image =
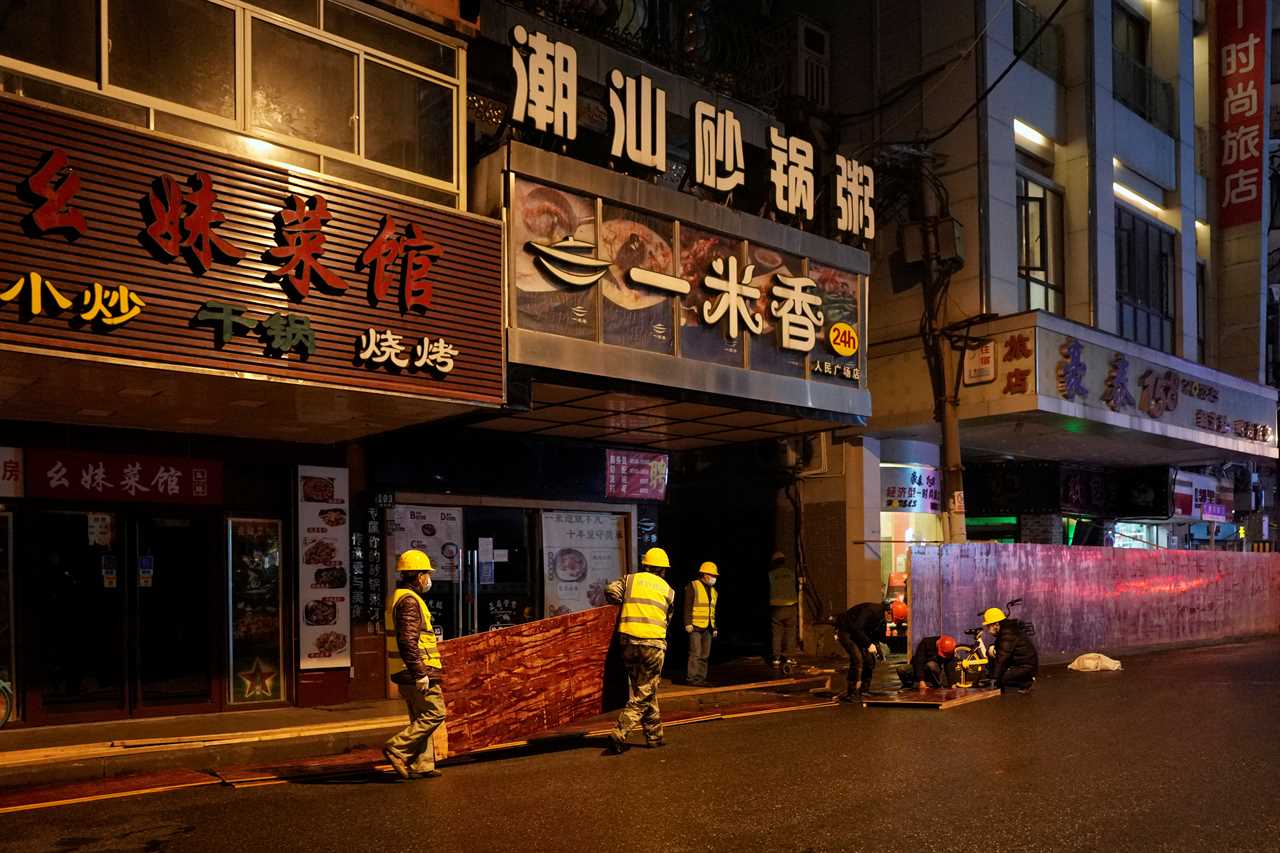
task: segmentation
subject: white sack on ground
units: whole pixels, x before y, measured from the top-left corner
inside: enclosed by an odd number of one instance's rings
[[[1068,669],[1080,672],[1111,671],[1117,671],[1122,669],[1121,662],[1099,653],[1088,653],[1079,656],[1068,665]]]

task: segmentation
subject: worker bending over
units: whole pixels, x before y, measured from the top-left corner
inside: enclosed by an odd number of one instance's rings
[[[898,675],[905,689],[915,687],[922,690],[928,687],[951,688],[952,682],[949,667],[954,656],[956,645],[955,639],[949,635],[924,637],[917,645],[911,658],[909,666],[898,668]]]
[[[848,685],[844,694],[839,697],[842,701],[853,702],[870,688],[877,657],[884,658],[881,646],[884,641],[886,625],[886,608],[882,602],[865,602],[853,606],[844,613],[831,620],[836,628],[837,639],[849,657]],[[895,621],[904,621],[908,615],[906,605],[895,600],[892,605],[892,615]]]
[[[992,662],[991,675],[993,685],[1001,690],[1016,689],[1021,693],[1029,692],[1038,673],[1038,651],[1027,634],[1025,625],[1021,620],[1010,618],[999,608],[992,607],[986,610],[983,617],[984,625],[994,637],[994,658]]]

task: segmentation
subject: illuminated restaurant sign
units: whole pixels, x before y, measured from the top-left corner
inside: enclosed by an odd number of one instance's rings
[[[816,183],[814,146],[812,141],[769,127],[769,158],[770,204],[774,211],[807,223],[814,220],[820,198],[830,207],[837,233],[871,241],[875,235],[875,177],[871,166],[837,154],[834,158],[835,178],[829,192],[822,192]],[[577,52],[574,46],[517,24],[510,33],[511,62],[516,82],[511,119],[556,140],[575,141],[578,129],[578,93]],[[610,136],[610,156],[615,160],[646,171],[667,172],[667,92],[646,75],[629,75],[614,67],[606,77]],[[746,181],[741,124],[731,111],[700,100],[692,106],[689,140],[693,183],[713,193],[728,193]]]
[[[285,166],[253,162],[7,98],[0,100],[0,165],[21,179],[0,214],[0,348],[159,364],[171,368],[258,375],[441,398],[497,403],[503,400],[501,322],[501,226],[497,222],[416,202]]]

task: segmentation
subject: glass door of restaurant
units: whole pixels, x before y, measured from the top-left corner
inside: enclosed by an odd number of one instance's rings
[[[465,555],[462,594],[465,634],[493,630],[534,620],[538,611],[530,538],[533,512],[518,508],[469,507],[464,509],[464,545]]]
[[[203,514],[142,515],[132,519],[129,560],[131,620],[134,712],[139,714],[217,710],[217,697],[223,694],[215,678],[215,611],[224,602],[216,583],[221,554],[215,520]]]
[[[33,639],[24,656],[27,718],[35,722],[64,722],[216,709],[213,642],[213,597],[210,587],[217,577],[217,542],[211,540],[210,520],[200,515],[145,516],[113,512],[73,511],[39,511],[27,514],[20,536],[20,560],[25,579],[25,635]]]

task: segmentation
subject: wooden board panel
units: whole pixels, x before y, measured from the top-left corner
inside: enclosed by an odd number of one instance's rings
[[[0,348],[19,347],[34,351],[127,360],[171,368],[212,370],[473,402],[499,403],[503,396],[501,224],[293,168],[253,161],[0,95],[0,293],[7,294],[19,279],[36,271],[73,305],[60,311],[47,291],[42,312],[31,317],[25,292],[0,302]],[[207,270],[180,253],[172,258],[145,235],[153,215],[150,197],[158,179],[173,178],[182,199],[164,209],[192,206],[187,180],[197,172],[211,176],[215,211],[226,218],[211,231],[244,253],[235,264],[215,254]],[[321,228],[324,242],[318,261],[345,282],[345,291],[314,286],[303,296],[272,274],[288,261],[267,254],[289,238],[276,232],[279,215],[290,197],[325,199],[330,218]],[[397,238],[414,224],[443,250],[425,275],[433,290],[425,312],[401,304],[403,254],[389,269],[390,288],[378,299],[360,257],[380,233],[384,215],[395,221]],[[278,312],[308,317],[315,336],[315,350],[308,358],[268,353],[258,332],[240,333],[218,347],[211,326],[194,320],[207,300],[243,307],[247,319],[257,323]],[[81,185],[64,205],[84,216],[84,234],[71,240],[57,230],[42,231],[30,218],[42,198],[22,187],[54,150],[61,151]],[[452,373],[392,369],[357,362],[357,341],[370,328],[400,335],[409,355],[421,338],[444,339],[459,350]],[[146,304],[141,313],[127,322],[109,327],[81,321],[81,297],[96,281],[111,292],[124,284]]]
[[[1000,695],[1000,690],[950,689],[928,688],[924,690],[907,689],[895,693],[869,694],[863,697],[862,702],[863,706],[891,706],[929,708],[943,710],[953,707],[993,698]]]
[[[964,630],[978,624],[981,610],[1021,596],[1025,602],[1014,614],[1033,621],[1042,662],[1068,660],[1084,652],[1122,653],[1130,649],[1208,642],[1280,631],[1280,555],[1211,551],[1142,550],[1019,544],[975,543],[963,545],[913,547],[911,557],[912,596],[920,604],[913,607],[912,631],[915,638],[946,632],[962,639]]]
[[[445,670],[444,689],[447,711],[448,753],[459,754],[496,744],[507,743],[596,716],[606,711],[606,670],[618,609],[608,606],[446,641],[440,647]]]

